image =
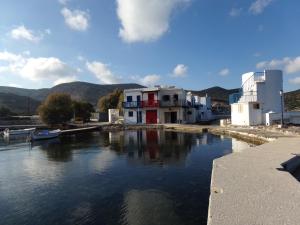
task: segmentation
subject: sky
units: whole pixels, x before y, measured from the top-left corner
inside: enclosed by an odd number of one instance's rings
[[[296,0],[150,0],[30,0],[23,1],[14,0],[0,0],[0,85],[27,88],[44,88],[67,82],[82,81],[100,84],[137,83],[148,86],[159,85],[173,85],[187,89],[198,90],[215,86],[227,88],[236,88],[241,86],[241,74],[251,71],[262,71],[266,69],[282,69],[284,74],[284,89],[288,91],[300,88],[300,1]]]

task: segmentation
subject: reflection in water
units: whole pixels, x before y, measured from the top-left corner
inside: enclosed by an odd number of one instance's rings
[[[116,154],[113,152],[111,151],[105,150],[103,151],[102,151],[93,158],[90,163],[91,167],[92,168],[99,173],[102,173],[106,171],[112,166],[113,162],[116,157]]]
[[[253,145],[249,145],[249,143],[244,142],[234,138],[230,139],[232,140],[232,152],[241,152],[245,149],[249,148],[249,147]]]
[[[122,220],[122,224],[131,225],[148,225],[152,224],[171,225],[179,225],[183,223],[180,220],[175,211],[174,203],[169,195],[166,193],[154,190],[131,190],[125,194],[123,207],[122,212],[123,216]]]
[[[22,144],[11,140],[7,142],[0,141],[0,225],[25,224],[23,225],[40,224],[46,225],[59,224],[99,224],[114,225],[118,224],[127,225],[178,224],[183,225],[206,224],[212,162],[214,159],[230,153],[234,149],[248,147],[249,145],[230,138],[208,134],[193,134],[174,132],[168,132],[161,130],[145,130],[129,131],[117,132],[99,132],[66,136],[46,141],[36,142],[30,147],[27,142]]]

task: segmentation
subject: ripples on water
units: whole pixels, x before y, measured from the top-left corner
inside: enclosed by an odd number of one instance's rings
[[[62,224],[149,225],[183,225],[206,224],[211,168],[213,159],[249,147],[249,144],[234,139],[208,134],[192,134],[152,130],[142,131],[107,132],[76,135],[35,143],[31,146],[23,140],[0,140],[0,225],[20,224],[29,225],[41,224],[45,225]]]

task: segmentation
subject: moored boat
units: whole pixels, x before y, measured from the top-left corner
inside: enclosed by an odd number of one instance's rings
[[[61,130],[59,129],[55,130],[51,130],[53,131],[45,130],[31,133],[30,137],[31,139],[31,141],[39,140],[43,140],[55,138],[59,136],[61,132]]]
[[[8,128],[6,128],[3,133],[4,136],[7,137],[8,137],[12,135],[27,135],[35,131],[37,129],[35,128],[20,129],[16,130],[11,130]]]

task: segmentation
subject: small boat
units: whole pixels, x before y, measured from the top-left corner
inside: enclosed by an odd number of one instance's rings
[[[30,138],[31,141],[42,140],[50,139],[58,137],[60,135],[61,131],[62,130],[59,129],[55,130],[51,130],[53,131],[45,130],[31,133]]]
[[[35,128],[20,129],[18,130],[11,130],[8,128],[6,128],[3,133],[4,137],[8,137],[12,135],[27,135],[35,131],[37,129]]]

